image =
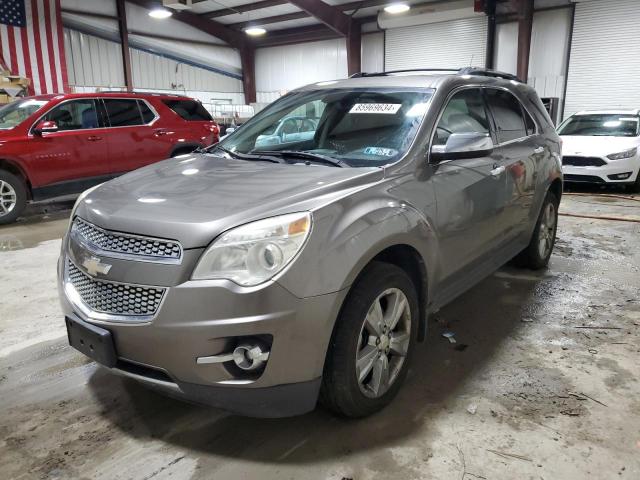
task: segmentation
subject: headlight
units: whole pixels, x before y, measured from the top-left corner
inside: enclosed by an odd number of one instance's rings
[[[309,234],[311,227],[311,214],[306,212],[284,215],[257,221],[229,230],[218,237],[202,256],[196,267],[192,276],[192,280],[217,279],[227,279],[244,286],[255,286],[272,278],[285,268],[302,248]]]
[[[611,160],[618,160],[630,158],[636,155],[638,150],[635,146],[634,148],[617,153],[608,155],[606,156]]]

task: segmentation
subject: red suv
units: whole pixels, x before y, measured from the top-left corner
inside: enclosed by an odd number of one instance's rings
[[[0,224],[12,222],[22,213],[28,201],[36,201],[80,192],[89,187],[129,171],[166,158],[190,152],[199,147],[206,147],[218,141],[219,128],[204,107],[196,100],[178,95],[125,93],[43,95],[19,100],[0,108]]]

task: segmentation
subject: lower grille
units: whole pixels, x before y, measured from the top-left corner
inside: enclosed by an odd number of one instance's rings
[[[582,175],[568,174],[564,174],[563,177],[565,182],[574,182],[597,183],[607,183],[601,178],[596,176]]]
[[[118,283],[94,279],[83,272],[69,260],[67,260],[68,280],[76,291],[83,303],[93,311],[111,315],[126,316],[148,316],[153,315],[157,312],[165,292],[166,288],[150,287]]]
[[[570,166],[592,166],[596,167],[603,166],[607,164],[602,158],[596,157],[567,156],[562,156],[562,164]]]

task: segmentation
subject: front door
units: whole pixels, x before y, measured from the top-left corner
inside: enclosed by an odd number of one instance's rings
[[[61,182],[72,182],[105,175],[110,171],[107,159],[106,143],[101,121],[99,117],[94,99],[82,98],[62,102],[51,109],[40,119],[55,122],[59,130],[53,132],[48,132],[32,136],[28,159],[35,174],[37,184],[44,186]],[[68,194],[74,192],[73,184],[69,184]],[[87,185],[81,181],[79,189]]]
[[[436,224],[440,246],[440,279],[445,287],[463,282],[476,265],[480,267],[489,257],[495,246],[495,239],[505,227],[503,214],[506,188],[506,169],[491,155],[443,161],[436,165],[432,180],[437,206]],[[450,97],[438,121],[431,148],[443,148],[451,134],[478,134],[493,136],[492,127],[482,88],[464,88]]]

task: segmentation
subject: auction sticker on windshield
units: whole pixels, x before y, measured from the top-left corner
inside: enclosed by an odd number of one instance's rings
[[[357,113],[380,114],[396,114],[403,104],[377,103],[357,103],[350,109],[349,113]]]

